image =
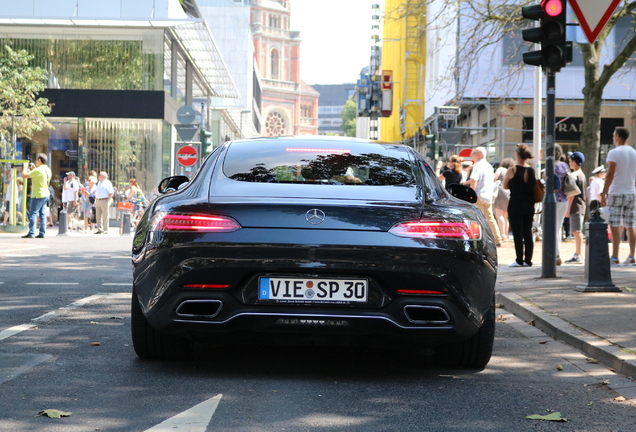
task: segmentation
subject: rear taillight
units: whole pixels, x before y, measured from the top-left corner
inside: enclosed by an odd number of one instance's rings
[[[156,224],[155,231],[180,231],[203,232],[231,232],[242,228],[234,219],[224,216],[208,215],[184,214],[164,214]]]
[[[481,226],[475,221],[465,220],[467,221],[455,222],[423,221],[413,221],[401,223],[394,226],[388,231],[392,234],[401,237],[440,239],[477,240],[481,239]]]
[[[445,295],[446,293],[442,291],[432,290],[410,289],[397,289],[397,292],[402,294],[406,294],[427,295]]]

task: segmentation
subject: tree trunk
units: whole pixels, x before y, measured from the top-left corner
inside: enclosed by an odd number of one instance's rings
[[[586,156],[586,163],[583,164],[582,169],[587,178],[590,176],[592,171],[598,164],[600,145],[600,132],[602,100],[604,85],[602,87],[599,81],[600,72],[598,51],[594,46],[586,45],[582,46],[585,65],[584,71],[585,77],[585,85],[582,90],[584,106],[582,126],[581,129],[581,141],[579,147],[580,151]]]

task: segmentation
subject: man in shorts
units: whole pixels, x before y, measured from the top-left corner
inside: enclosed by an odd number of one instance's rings
[[[610,259],[612,265],[620,265],[618,256],[621,239],[620,230],[621,225],[626,228],[630,253],[622,265],[636,265],[635,253],[636,241],[636,211],[635,207],[636,195],[636,150],[626,144],[630,131],[624,127],[616,127],[613,137],[613,141],[616,147],[608,152],[607,159],[607,173],[603,190],[600,195],[602,206],[609,205],[609,223],[612,236],[612,255]]]

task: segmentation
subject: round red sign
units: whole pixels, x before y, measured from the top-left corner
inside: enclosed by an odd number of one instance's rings
[[[177,160],[181,165],[186,166],[192,166],[197,162],[198,158],[198,152],[194,147],[190,146],[182,146],[177,152]]]

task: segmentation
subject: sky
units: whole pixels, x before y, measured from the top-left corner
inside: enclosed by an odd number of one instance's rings
[[[355,83],[362,68],[369,65],[371,50],[371,4],[379,4],[383,6],[384,1],[378,0],[291,0],[291,30],[301,31],[301,79],[308,84],[332,84]]]

